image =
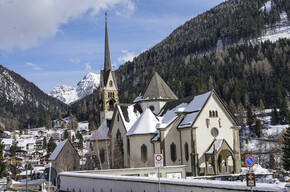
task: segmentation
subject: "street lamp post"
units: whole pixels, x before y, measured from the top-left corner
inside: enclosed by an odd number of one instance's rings
[[[28,164],[29,156],[25,155],[24,158],[25,163],[26,175],[26,192],[28,192]]]

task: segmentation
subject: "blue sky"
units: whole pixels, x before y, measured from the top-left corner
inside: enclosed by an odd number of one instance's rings
[[[46,0],[14,0],[8,1],[4,0],[0,0],[0,64],[9,69],[14,71],[35,84],[46,93],[50,93],[56,84],[66,84],[75,87],[78,81],[80,80],[89,72],[99,73],[104,61],[104,14],[107,9],[108,13],[108,28],[111,58],[112,65],[117,69],[121,65],[127,60],[131,60],[134,56],[138,56],[141,52],[150,48],[164,39],[176,28],[192,18],[213,7],[225,0],[120,0],[87,0],[83,1],[75,0],[62,0],[58,1]]]

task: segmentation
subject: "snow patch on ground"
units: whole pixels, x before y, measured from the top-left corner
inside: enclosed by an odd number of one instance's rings
[[[274,29],[271,29],[268,25],[266,28],[265,34],[261,37],[256,40],[259,42],[264,42],[268,40],[271,42],[274,42],[282,38],[285,38],[290,39],[290,26],[288,25],[288,21],[287,14],[284,10],[280,15],[280,19],[281,19],[280,23],[278,23]],[[250,41],[253,42],[254,42],[254,40]]]
[[[262,7],[259,9],[262,11],[266,11],[268,14],[270,12],[272,8],[271,1],[267,1],[269,2],[265,2],[267,3]]]

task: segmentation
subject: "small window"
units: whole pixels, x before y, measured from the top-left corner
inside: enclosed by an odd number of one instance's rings
[[[209,113],[209,117],[212,117],[212,113],[210,109]]]
[[[184,146],[185,154],[185,160],[188,161],[189,159],[189,154],[188,147],[188,143],[186,142]]]
[[[155,108],[152,104],[150,107],[149,105],[149,109],[153,112]]]
[[[113,82],[112,79],[109,83],[109,86],[112,87],[113,86]]]
[[[144,164],[147,160],[147,147],[144,143],[141,147],[141,160]]]
[[[121,144],[122,140],[121,134],[119,130],[119,128],[116,135],[116,138],[119,146]]]
[[[215,117],[218,117],[218,111],[215,111]]]
[[[102,149],[100,151],[100,159],[101,163],[104,163],[105,161],[105,151],[106,150]]]
[[[177,157],[176,152],[176,146],[173,142],[170,147],[171,153],[171,159],[174,163],[175,162],[177,158],[176,155]]]

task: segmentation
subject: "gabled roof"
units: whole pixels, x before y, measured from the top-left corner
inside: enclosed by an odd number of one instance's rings
[[[209,91],[209,92],[199,95],[195,96],[193,100],[183,109],[179,110],[179,112],[183,112],[187,114],[185,116],[184,118],[178,127],[178,128],[182,128],[191,127],[192,125],[195,121],[202,109],[212,93],[212,91]]]
[[[156,126],[159,121],[157,117],[153,114],[151,110],[147,108],[141,115],[131,128],[126,134],[128,136],[133,135],[148,134],[152,134],[157,133]]]
[[[105,140],[110,138],[108,136],[109,132],[109,128],[110,120],[106,119],[107,120],[104,120],[100,126],[99,126],[97,130],[92,131],[91,141],[92,140]]]
[[[160,99],[173,100],[178,99],[176,95],[174,93],[159,75],[157,72],[154,72],[153,76],[150,81],[145,90],[144,93],[140,94],[133,102],[137,102],[141,100],[149,100]]]
[[[142,110],[141,106],[138,104],[128,105],[124,104],[120,104],[116,106],[119,112],[121,119],[126,130],[127,133],[129,130],[141,115],[143,111]]]
[[[56,158],[57,158],[59,154],[62,150],[66,143],[67,141],[68,143],[68,139],[66,139],[64,140],[59,142],[58,144],[51,155],[50,156],[48,160],[50,160],[48,161],[56,160]]]
[[[211,154],[218,153],[222,150],[225,149],[229,150],[233,155],[233,151],[232,149],[226,141],[225,139],[215,139],[209,147],[205,153],[205,154],[209,155]]]

